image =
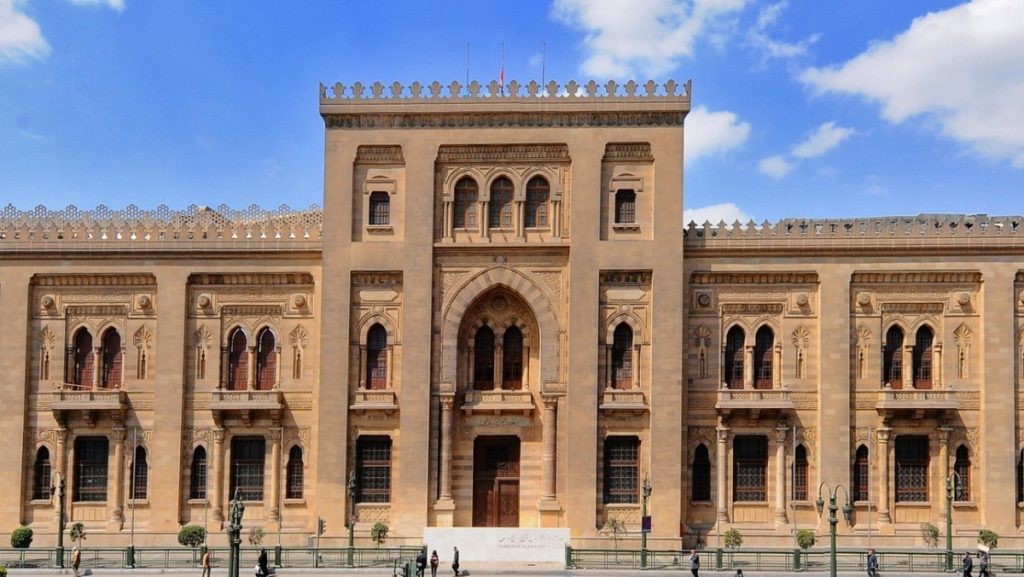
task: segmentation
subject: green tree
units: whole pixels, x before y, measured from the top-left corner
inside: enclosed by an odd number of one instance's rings
[[[993,531],[986,529],[981,529],[979,533],[978,541],[990,548],[996,548],[999,540],[999,535]]]
[[[613,517],[608,517],[604,522],[599,532],[601,534],[611,536],[613,539],[615,548],[617,549],[620,536],[624,536],[627,532],[625,523],[620,519]]]
[[[251,546],[258,547],[261,545],[265,537],[265,533],[263,529],[259,527],[253,527],[249,532],[248,541]]]
[[[82,522],[76,522],[70,527],[69,534],[70,538],[81,548],[81,541],[85,540],[87,536],[86,528]]]
[[[723,535],[725,546],[726,548],[733,549],[739,548],[743,542],[743,537],[739,530],[733,528],[726,531]]]
[[[815,545],[816,541],[816,536],[813,530],[807,529],[802,529],[797,531],[797,543],[801,550],[805,550],[809,549]]]
[[[931,523],[926,522],[921,524],[920,528],[922,537],[925,543],[929,548],[933,548],[938,545],[939,537],[939,529]]]
[[[377,547],[379,547],[386,540],[389,529],[387,525],[381,522],[377,522],[372,527],[370,531],[371,539],[375,542]]]
[[[178,535],[178,541],[181,545],[195,549],[204,542],[206,537],[206,531],[202,526],[194,525],[187,525],[180,528]]]
[[[11,539],[11,546],[15,548],[22,549],[29,548],[33,539],[33,531],[31,528],[20,526],[12,532]]]

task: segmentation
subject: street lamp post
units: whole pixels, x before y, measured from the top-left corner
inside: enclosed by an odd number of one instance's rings
[[[227,531],[230,549],[229,560],[228,577],[238,577],[240,569],[240,551],[242,524],[242,518],[244,514],[245,506],[240,497],[240,493],[238,488],[236,488],[234,497],[230,503],[229,524]]]
[[[57,495],[58,505],[57,546],[56,555],[56,566],[59,568],[64,568],[64,555],[63,536],[65,524],[65,502],[66,482],[63,476],[59,472],[55,474],[55,478],[51,487],[51,494]]]
[[[828,519],[830,526],[830,577],[836,577],[837,573],[836,544],[836,527],[838,523],[837,512],[839,508],[836,503],[837,494],[840,489],[842,489],[847,503],[842,508],[844,517],[848,525],[851,521],[852,513],[852,508],[849,491],[843,486],[838,484],[834,487],[830,486],[827,482],[823,481],[819,486],[818,495],[815,505],[820,518],[824,507],[824,502],[822,498],[822,488],[827,488],[827,492],[829,496],[829,502],[828,507],[829,515]]]
[[[348,522],[348,548],[347,555],[348,566],[353,566],[354,558],[354,535],[355,513],[355,501],[357,489],[356,476],[355,471],[351,471],[347,487],[349,507]]]
[[[956,488],[962,483],[962,479],[956,471],[950,473],[946,480],[946,495],[947,499],[946,522],[946,571],[953,571],[952,527],[952,511]]]
[[[642,488],[642,517],[641,540],[641,568],[647,568],[647,535],[650,529],[648,522],[647,503],[652,492],[652,488],[648,476],[645,476]]]

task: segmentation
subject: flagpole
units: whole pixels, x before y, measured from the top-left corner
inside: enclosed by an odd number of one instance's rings
[[[546,61],[546,42],[542,42],[542,80],[541,84],[544,85],[545,83]]]
[[[470,65],[470,45],[467,41],[466,48],[466,84],[467,90],[469,85]]]
[[[501,94],[504,95],[504,79],[505,57],[505,46],[504,41],[502,44],[501,61],[500,79],[499,79],[501,91]]]

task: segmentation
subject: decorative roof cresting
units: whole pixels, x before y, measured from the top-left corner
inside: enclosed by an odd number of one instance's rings
[[[504,85],[495,80],[484,85],[477,81],[464,85],[455,80],[446,86],[437,81],[424,85],[417,81],[407,86],[395,81],[387,86],[379,81],[367,86],[359,81],[349,85],[338,82],[329,87],[320,83],[320,104],[326,104],[359,101],[393,101],[398,100],[421,101],[436,101],[446,99],[456,99],[467,101],[500,98],[513,100],[545,97],[574,99],[595,98],[610,100],[650,100],[655,99],[690,100],[692,80],[681,85],[672,79],[660,84],[651,79],[641,85],[633,80],[620,84],[613,80],[600,84],[592,80],[581,85],[571,80],[563,86],[553,80],[542,85],[534,80],[524,85],[514,80]]]

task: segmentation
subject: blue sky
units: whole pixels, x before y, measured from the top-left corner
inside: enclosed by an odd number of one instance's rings
[[[686,203],[689,218],[774,220],[789,217],[842,217],[936,213],[1022,214],[1024,205],[1024,2],[1017,0],[855,0],[658,0],[380,1],[0,0],[0,204],[95,207],[217,204],[303,207],[322,202],[323,124],[317,113],[318,83],[464,81],[469,44],[469,77],[484,82],[497,79],[504,51],[505,80],[542,80],[577,81],[694,79],[693,111],[686,121]]]

